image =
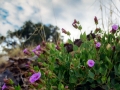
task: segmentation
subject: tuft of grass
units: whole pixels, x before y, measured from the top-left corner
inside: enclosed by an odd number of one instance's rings
[[[23,57],[24,55],[20,47],[17,47],[17,48],[10,50],[11,51],[7,54],[11,57]]]

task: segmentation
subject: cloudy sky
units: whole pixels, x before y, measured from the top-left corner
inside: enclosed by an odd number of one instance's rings
[[[52,24],[56,26],[57,25],[60,29],[63,28],[71,32],[71,38],[78,38],[80,33],[81,32],[77,30],[72,27],[72,23],[74,19],[77,19],[81,24],[83,28],[82,32],[86,31],[88,34],[91,30],[95,30],[94,17],[97,16],[99,20],[99,26],[97,27],[103,27],[102,22],[103,19],[105,30],[107,30],[109,25],[116,24],[120,24],[120,11],[118,10],[120,7],[117,5],[120,5],[120,0],[0,0],[0,34],[5,35],[8,30],[14,31],[15,29],[19,29],[23,24],[25,21],[30,20],[35,23],[40,22],[41,22],[44,24]],[[66,35],[62,34],[65,38],[65,42],[68,38]],[[101,12],[102,10],[102,14]]]

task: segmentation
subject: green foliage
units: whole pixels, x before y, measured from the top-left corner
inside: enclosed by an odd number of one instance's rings
[[[101,90],[119,90],[120,88],[119,83],[120,85],[120,45],[119,41],[120,41],[119,35],[115,34],[118,33],[119,33],[120,30],[116,30],[119,32],[117,32],[103,33],[101,29],[101,33],[96,32],[94,33],[90,33],[88,37],[84,31],[84,33],[80,35],[80,40],[79,38],[76,42],[69,39],[66,45],[62,41],[59,45],[58,43],[57,46],[61,49],[58,49],[55,47],[56,45],[54,43],[46,43],[46,45],[41,47],[41,52],[39,56],[38,62],[42,63],[42,66],[40,67],[36,66],[35,65],[33,69],[36,71],[41,71],[41,76],[40,80],[44,82],[44,84],[40,84],[39,82],[40,88],[45,87],[46,87],[46,90],[94,90],[94,89]],[[91,62],[89,65],[88,60],[92,60],[95,62],[93,66],[90,66]],[[81,29],[79,30],[83,29],[79,27],[78,29]],[[82,40],[82,43],[79,41]],[[100,43],[100,45],[97,44]],[[98,37],[99,35],[99,39]]]
[[[22,90],[20,86],[20,85],[16,86],[15,85],[15,90]]]

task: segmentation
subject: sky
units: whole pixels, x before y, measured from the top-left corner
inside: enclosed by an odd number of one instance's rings
[[[95,29],[94,17],[97,16],[99,23],[98,27],[102,27],[104,30],[108,30],[112,27],[109,25],[116,24],[120,24],[120,11],[118,10],[120,7],[120,0],[0,0],[0,34],[5,35],[7,34],[5,33],[9,30],[13,31],[18,29],[23,25],[25,21],[30,20],[35,23],[41,22],[44,24],[51,24],[60,28],[60,30],[63,28],[70,32],[71,34],[71,38],[73,39],[79,38],[80,32],[80,31],[74,28],[73,28],[72,24],[74,20],[75,19],[79,21],[82,26],[82,32],[84,32],[88,33],[92,30],[96,30]],[[61,33],[64,37],[64,41],[65,41],[69,38],[68,36]],[[104,24],[104,28],[102,22],[102,20]]]

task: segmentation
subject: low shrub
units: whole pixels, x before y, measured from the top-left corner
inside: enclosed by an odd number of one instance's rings
[[[113,25],[110,31],[106,32],[96,27],[95,31],[87,35],[86,34],[85,32],[80,34],[80,38],[73,41],[69,39],[68,39],[67,43],[59,42],[58,40],[57,44],[52,43],[44,42],[36,47],[36,48],[32,50],[28,50],[27,48],[23,51],[26,55],[30,55],[32,56],[36,55],[38,58],[33,63],[33,61],[26,65],[26,67],[29,67],[26,73],[23,73],[24,77],[22,75],[22,78],[24,82],[22,85],[15,85],[14,83],[10,83],[13,81],[10,79],[6,79],[5,84],[4,83],[3,88],[8,88],[9,86],[13,87],[13,90],[35,90],[86,90],[120,90],[120,36],[119,34],[120,28],[117,24]],[[77,29],[81,31],[82,30],[82,26],[80,25],[79,21],[75,20],[74,21],[72,25]],[[62,29],[62,32],[70,36],[70,32],[65,30],[66,29]],[[98,25],[98,21],[96,16],[94,19],[96,26]],[[27,89],[24,88],[27,87]]]

